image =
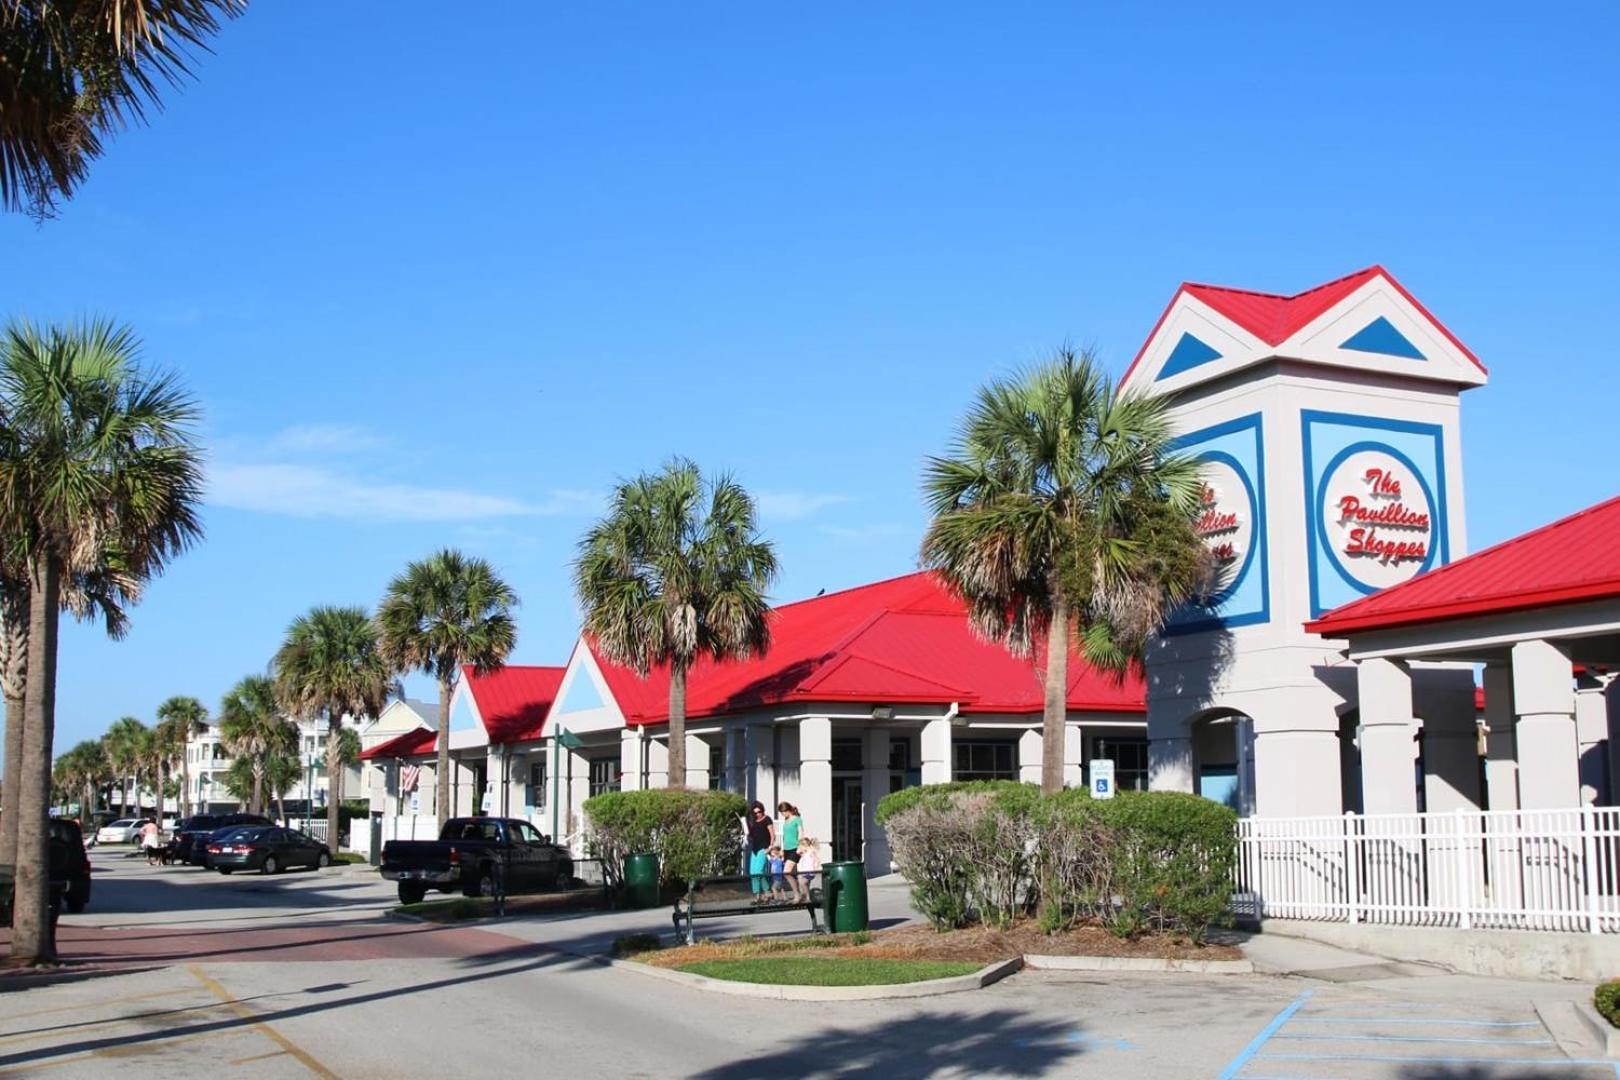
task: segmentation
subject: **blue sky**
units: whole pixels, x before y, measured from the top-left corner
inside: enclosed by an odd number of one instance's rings
[[[289,619],[315,602],[372,604],[403,563],[447,543],[490,557],[522,594],[518,662],[563,662],[577,627],[567,561],[604,488],[677,452],[735,473],[762,497],[787,599],[911,570],[924,521],[916,481],[978,382],[1065,343],[1092,344],[1120,372],[1182,278],[1291,292],[1379,261],[1483,357],[1493,377],[1463,408],[1470,542],[1474,549],[1614,494],[1613,360],[1604,329],[1620,264],[1615,197],[1618,9],[1596,3],[1529,18],[1521,5],[818,5],[491,5],[474,18],[401,19],[402,6],[357,2],[327,5],[261,4],[231,26],[151,126],[118,136],[79,197],[42,228],[17,215],[0,218],[3,313],[46,319],[105,312],[135,325],[152,360],[180,371],[204,404],[212,481],[207,540],[152,586],[122,644],[75,626],[64,632],[58,739],[62,747],[180,692],[214,703],[235,678],[263,669]]]

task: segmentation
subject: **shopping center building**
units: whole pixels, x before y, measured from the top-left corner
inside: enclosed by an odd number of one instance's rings
[[[1123,379],[1122,391],[1173,394],[1180,448],[1205,462],[1206,506],[1198,526],[1223,568],[1208,603],[1181,612],[1151,646],[1142,678],[1113,679],[1071,656],[1064,772],[1071,785],[1085,783],[1091,760],[1114,761],[1119,786],[1189,791],[1222,801],[1260,821],[1469,810],[1549,809],[1611,803],[1610,731],[1620,714],[1607,672],[1620,660],[1620,516],[1620,500],[1466,559],[1461,397],[1488,380],[1482,362],[1387,272],[1375,266],[1291,297],[1188,283],[1176,292]],[[873,873],[889,870],[888,847],[872,816],[881,796],[904,785],[970,778],[1040,779],[1042,690],[1036,667],[973,635],[963,605],[931,574],[917,573],[774,608],[770,651],[754,661],[699,662],[689,675],[685,785],[726,788],[767,803],[795,802],[828,857],[864,859]],[[451,709],[452,811],[526,815],[545,832],[580,841],[582,802],[600,791],[666,786],[668,777],[667,670],[645,676],[611,663],[584,637],[564,667],[518,667],[462,680]],[[373,803],[432,818],[435,733],[424,726],[366,750],[384,780]]]

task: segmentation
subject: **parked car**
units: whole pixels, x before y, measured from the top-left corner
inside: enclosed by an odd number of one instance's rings
[[[322,869],[331,864],[331,853],[324,845],[302,832],[275,826],[252,826],[232,829],[217,839],[210,840],[206,848],[208,865],[223,874],[229,874],[236,870],[256,870],[265,874],[273,874],[296,865]]]
[[[573,861],[567,848],[553,843],[527,822],[517,819],[478,817],[448,819],[438,841],[390,841],[383,848],[381,875],[396,882],[401,903],[419,903],[429,891],[453,892],[459,889],[469,898],[493,893],[499,874],[507,894],[531,893],[566,886],[573,877]]]
[[[139,837],[140,831],[149,819],[143,818],[124,818],[115,820],[99,829],[97,833],[97,843],[109,844],[134,843]]]
[[[53,887],[60,883],[64,891],[63,903],[68,912],[77,913],[84,911],[91,896],[91,865],[85,848],[83,835],[77,822],[65,819],[54,819],[49,822],[50,873]]]
[[[177,861],[189,865],[207,865],[207,854],[206,847],[215,832],[246,825],[266,826],[273,824],[268,818],[258,814],[234,813],[221,815],[195,815],[178,822],[171,846],[171,861]]]

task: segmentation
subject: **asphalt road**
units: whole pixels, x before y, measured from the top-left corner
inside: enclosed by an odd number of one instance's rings
[[[239,1077],[620,1076],[733,1078],[854,1075],[911,1076],[1352,1077],[1617,1077],[1620,1070],[1547,1026],[1534,1006],[1578,997],[1582,988],[1471,979],[1269,942],[1257,956],[1286,953],[1322,968],[1290,976],[1197,977],[1022,973],[984,991],[907,1001],[810,1004],[711,996],[583,960],[571,951],[596,952],[620,932],[668,928],[664,912],[558,915],[455,928],[400,922],[382,914],[396,902],[388,885],[357,869],[230,879],[181,867],[154,871],[114,850],[101,850],[91,910],[63,920],[63,950],[81,961],[127,973],[0,994],[0,1077]],[[885,884],[874,891],[875,915],[903,907],[903,889]],[[765,926],[771,916],[751,921],[765,932],[798,930],[798,925]]]

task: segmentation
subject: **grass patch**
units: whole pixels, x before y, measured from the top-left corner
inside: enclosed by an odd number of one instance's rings
[[[739,959],[702,961],[681,966],[678,970],[723,980],[776,985],[847,986],[887,985],[916,982],[970,974],[982,966],[971,962],[898,960],[840,956],[764,955]]]
[[[337,852],[330,857],[333,864],[361,864],[369,861],[365,856],[352,852]]]
[[[1597,986],[1594,995],[1594,1007],[1613,1026],[1620,1027],[1620,980],[1611,980]]]

